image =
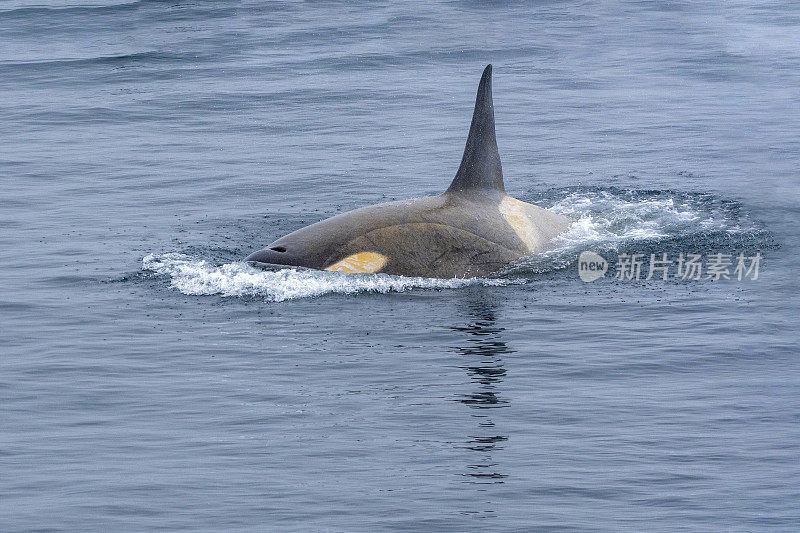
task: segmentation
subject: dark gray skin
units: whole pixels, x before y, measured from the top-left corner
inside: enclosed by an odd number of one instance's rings
[[[491,64],[484,71],[479,87],[471,127],[460,168],[447,191],[437,196],[373,205],[341,214],[295,231],[247,257],[246,261],[255,266],[268,269],[298,267],[325,270],[343,270],[336,266],[369,252],[369,257],[381,257],[380,268],[345,270],[349,272],[380,272],[399,275],[443,278],[485,276],[496,272],[521,257],[546,250],[552,239],[569,228],[571,219],[512,198],[505,193],[500,160],[496,142],[491,87]]]

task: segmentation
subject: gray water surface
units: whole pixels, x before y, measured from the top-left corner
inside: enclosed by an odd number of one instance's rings
[[[797,335],[800,155],[800,5],[794,2],[430,2],[409,4],[212,2],[8,2],[0,8],[0,531],[135,531],[163,529],[206,531],[620,531],[797,531],[800,527],[800,391]],[[481,69],[492,62],[497,135],[509,193],[577,218],[580,222],[547,257],[527,258],[492,280],[438,280],[291,271],[261,273],[240,260],[287,232],[346,210],[382,201],[441,193],[460,162]],[[585,250],[616,254],[762,254],[759,280],[601,280],[586,284],[577,277],[577,256]]]

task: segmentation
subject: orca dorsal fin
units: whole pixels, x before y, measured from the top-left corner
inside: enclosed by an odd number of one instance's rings
[[[496,141],[491,79],[492,67],[490,63],[485,69],[481,78],[478,88],[473,116],[468,137],[460,166],[447,192],[476,191],[485,190],[505,192],[502,173],[502,168]]]

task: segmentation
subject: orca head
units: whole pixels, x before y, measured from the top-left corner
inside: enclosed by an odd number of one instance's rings
[[[345,213],[302,228],[276,240],[267,247],[253,253],[245,259],[250,265],[267,270],[276,270],[286,268],[298,268],[322,270],[343,270],[349,272],[376,271],[386,263],[386,257],[381,261],[364,261],[367,256],[375,260],[375,253],[364,255],[369,250],[350,250],[349,244],[371,228],[382,224],[375,217],[381,212],[380,205],[373,209],[364,209]],[[346,258],[348,263],[342,263]]]
[[[277,270],[285,268],[295,268],[322,269],[326,266],[325,262],[337,246],[338,239],[327,239],[317,225],[312,225],[296,231],[278,239],[266,247],[251,254],[245,260],[249,265],[268,270]]]
[[[302,264],[304,261],[299,260],[291,254],[287,253],[287,248],[280,246],[270,246],[270,247],[259,250],[249,255],[245,260],[249,265],[266,270],[278,270],[286,268],[313,268]]]

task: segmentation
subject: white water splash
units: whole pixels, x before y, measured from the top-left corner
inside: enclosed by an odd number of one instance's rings
[[[636,191],[596,190],[574,192],[547,207],[552,211],[578,219],[569,231],[557,238],[553,247],[554,251],[584,249],[588,246],[601,246],[608,249],[617,249],[623,243],[681,237],[712,231],[721,231],[731,234],[752,232],[756,229],[752,221],[732,211],[730,203],[726,204],[707,195],[687,193]]]
[[[148,254],[142,261],[144,270],[171,277],[171,286],[188,295],[210,295],[217,294],[230,297],[245,296],[260,296],[274,302],[332,294],[351,294],[365,292],[381,293],[402,292],[414,289],[453,289],[472,285],[497,286],[524,283],[524,280],[472,278],[468,279],[440,279],[397,276],[382,274],[351,274],[310,270],[287,269],[276,271],[261,271],[242,262],[230,263],[216,266],[180,253]]]
[[[552,211],[578,219],[567,233],[559,237],[556,247],[560,249],[583,245],[600,243],[614,247],[620,243],[638,240],[656,239],[680,234],[687,230],[695,233],[697,227],[714,226],[713,213],[703,213],[699,206],[677,204],[674,198],[651,198],[627,199],[606,191],[585,193],[573,193],[550,207]]]

